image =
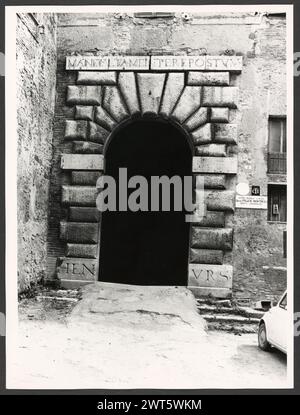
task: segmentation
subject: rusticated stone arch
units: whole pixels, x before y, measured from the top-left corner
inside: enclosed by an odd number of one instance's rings
[[[233,230],[226,226],[226,218],[234,213],[234,193],[232,189],[232,178],[237,170],[237,162],[235,157],[229,155],[228,149],[237,144],[237,126],[231,123],[230,111],[237,108],[238,96],[238,87],[230,85],[230,71],[213,72],[205,71],[174,72],[78,71],[76,85],[68,85],[66,101],[68,105],[74,107],[74,119],[66,119],[65,140],[73,142],[73,154],[62,154],[61,168],[69,174],[71,185],[62,185],[62,204],[69,209],[68,220],[61,221],[60,236],[66,243],[66,256],[59,259],[58,276],[65,286],[72,286],[97,279],[98,272],[97,268],[99,252],[99,225],[100,215],[95,206],[96,192],[95,183],[103,168],[105,147],[111,134],[124,123],[137,117],[149,116],[166,118],[182,128],[193,147],[193,169],[197,189],[197,176],[204,176],[205,196],[207,215],[198,222],[193,223],[190,248],[189,285],[197,295],[208,294],[224,297],[231,295],[232,269],[228,252],[232,250],[233,238]]]

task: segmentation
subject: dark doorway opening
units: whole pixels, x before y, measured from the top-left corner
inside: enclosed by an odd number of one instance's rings
[[[189,242],[189,223],[185,221],[186,210],[174,211],[174,197],[173,186],[171,186],[171,211],[167,212],[159,210],[158,212],[107,211],[102,214],[101,226],[99,280],[109,282],[144,285],[187,285]],[[164,176],[172,177],[176,175],[182,177],[192,175],[192,151],[185,134],[169,122],[159,119],[141,118],[121,127],[113,136],[108,144],[105,154],[105,174],[112,176],[116,179],[118,189],[119,168],[127,168],[128,178],[137,175],[145,176],[149,184],[151,176]],[[149,186],[148,199],[151,204],[151,194]],[[134,190],[128,190],[128,195]]]

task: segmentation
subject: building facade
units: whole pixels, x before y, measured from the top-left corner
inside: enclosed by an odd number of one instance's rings
[[[50,156],[44,189],[45,203],[39,207],[37,198],[28,193],[28,205],[18,205],[23,216],[33,205],[43,214],[34,226],[47,230],[46,243],[35,251],[47,250],[41,265],[45,279],[58,279],[65,288],[74,287],[97,280],[150,285],[187,285],[197,295],[257,300],[276,297],[284,290],[286,283],[286,33],[285,15],[249,14],[210,15],[179,13],[117,13],[111,14],[60,14],[50,19],[56,41],[54,51],[57,67],[51,78],[56,83],[56,93],[46,98],[52,108],[50,132],[40,130],[41,137],[52,149],[43,151]],[[193,175],[194,193],[204,180],[206,215],[192,223],[185,222],[182,213],[153,215],[149,212],[130,214],[126,212],[100,214],[96,206],[96,181],[102,173],[116,175],[118,167],[127,167],[132,174],[179,176]],[[19,249],[20,280],[24,280],[23,252]],[[19,149],[26,147],[26,138],[20,134]],[[20,247],[25,244],[34,252],[34,247],[20,236]],[[39,38],[42,45],[49,36],[46,30]],[[28,176],[36,176],[36,165]],[[19,170],[19,192],[23,187]],[[34,69],[39,77],[40,69],[38,65]],[[29,156],[35,156],[33,147]],[[32,264],[31,256],[25,259]],[[30,280],[30,268],[26,278]]]

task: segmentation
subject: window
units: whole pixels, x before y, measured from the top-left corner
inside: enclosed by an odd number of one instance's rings
[[[269,117],[269,134],[268,157],[268,173],[277,173],[282,174],[286,173],[286,118],[282,117]]]
[[[272,184],[268,186],[268,220],[278,222],[286,222],[286,209],[287,205],[286,196],[286,185],[280,185]]]

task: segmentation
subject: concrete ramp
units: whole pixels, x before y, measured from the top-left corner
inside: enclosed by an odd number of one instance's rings
[[[186,287],[146,286],[141,286],[99,282],[96,283],[87,285],[83,289],[83,295],[82,299],[76,306],[70,316],[68,321],[69,325],[75,324],[94,325],[108,326],[112,329],[114,327],[131,328],[135,327],[144,330],[166,330],[183,328],[181,329],[195,329],[197,333],[205,335],[206,324],[197,311],[195,296]]]

